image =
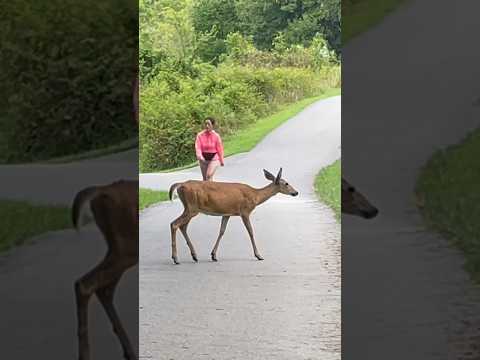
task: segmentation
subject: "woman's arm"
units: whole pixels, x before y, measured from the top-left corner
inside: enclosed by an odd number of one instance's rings
[[[195,145],[196,156],[197,160],[205,161],[202,154],[201,143],[200,134],[198,134],[196,138]]]
[[[220,136],[220,135],[217,134],[217,139],[216,148],[221,166],[224,166],[224,150],[222,140]]]

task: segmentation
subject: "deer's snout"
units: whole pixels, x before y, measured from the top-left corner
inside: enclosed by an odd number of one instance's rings
[[[299,192],[298,194],[298,191],[296,191],[290,194],[293,196],[298,196]]]
[[[377,216],[379,211],[375,208],[370,209],[372,210],[364,211],[363,213],[365,218],[367,219],[371,219]]]

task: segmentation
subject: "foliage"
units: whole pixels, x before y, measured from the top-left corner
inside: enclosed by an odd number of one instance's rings
[[[71,227],[70,210],[68,207],[60,206],[48,206],[31,204],[23,201],[9,200],[0,200],[0,253],[8,250],[17,245],[23,244],[24,242],[33,237],[47,232],[67,229]]]
[[[136,3],[130,0],[120,0],[114,4],[89,0],[81,2],[70,0],[55,0],[44,2],[18,1],[5,3],[0,14],[0,67],[5,70],[0,73],[0,91],[3,95],[0,101],[1,136],[9,153],[2,153],[3,160],[15,162],[45,159],[112,145],[136,134],[136,128],[132,120],[131,87],[136,69],[137,35]]]
[[[142,210],[155,204],[168,200],[168,192],[162,191],[157,191],[149,189],[144,188],[140,188],[139,191],[139,209]]]
[[[226,41],[228,34],[238,32],[244,36],[251,37],[252,41],[256,48],[263,50],[272,50],[277,34],[283,34],[288,46],[299,44],[308,47],[316,34],[321,34],[327,41],[330,48],[334,49],[336,53],[340,53],[340,0],[265,0],[261,1],[243,0],[194,0],[193,15],[195,30],[205,34],[211,32],[212,36],[206,47],[201,50],[201,60],[217,62],[221,54],[226,51]]]
[[[322,169],[317,176],[315,180],[315,189],[317,194],[322,201],[334,211],[337,221],[341,221],[341,161],[337,160],[332,164]]]
[[[466,257],[466,267],[476,281],[480,283],[480,240],[478,236],[480,229],[478,220],[480,216],[478,184],[480,183],[480,164],[477,159],[480,151],[480,130],[475,130],[464,141],[457,145],[436,152],[422,169],[416,185],[417,202],[428,225],[446,236],[452,243],[463,251]]]
[[[342,39],[343,45],[356,36],[382,21],[387,15],[400,6],[407,3],[408,0],[343,0],[341,4],[342,6]]]
[[[194,161],[193,142],[206,116],[212,116],[220,120],[217,127],[222,136],[227,137],[256,122],[258,118],[272,113],[281,106],[324,93],[327,89],[340,86],[340,69],[337,55],[317,23],[313,23],[301,41],[288,31],[289,20],[299,20],[308,15],[290,1],[265,1],[259,14],[253,12],[260,4],[252,0],[196,0],[166,1],[142,0],[140,4],[140,65],[141,83],[140,171],[148,171],[178,167]],[[258,24],[267,20],[276,19],[268,28],[272,31],[271,38],[261,40],[259,33],[265,30]],[[326,4],[335,3],[327,0],[315,7],[318,2],[304,1],[307,9],[323,9]],[[290,38],[301,42],[292,45]]]

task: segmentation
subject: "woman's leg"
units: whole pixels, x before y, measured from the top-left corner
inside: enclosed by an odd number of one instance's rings
[[[207,180],[207,174],[208,162],[200,160],[199,159],[200,170],[201,168],[202,177],[204,181]]]
[[[211,161],[210,161],[207,168],[206,175],[207,181],[213,181],[213,177],[220,163],[218,160],[213,160]]]

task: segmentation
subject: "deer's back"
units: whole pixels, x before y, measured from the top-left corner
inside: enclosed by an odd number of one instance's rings
[[[211,215],[227,215],[234,216],[251,211],[255,206],[255,189],[248,185],[239,183],[216,182],[206,181],[199,181],[191,180],[182,184],[179,190],[179,195],[183,203],[192,210]]]
[[[121,180],[104,186],[100,187],[100,194],[105,196],[111,204],[111,209],[109,212],[113,219],[113,221],[118,221],[120,218],[127,222],[129,228],[138,228],[138,181]]]

